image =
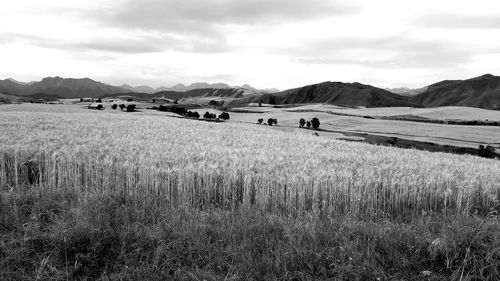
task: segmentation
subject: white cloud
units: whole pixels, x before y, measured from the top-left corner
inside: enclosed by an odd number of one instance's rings
[[[150,84],[154,86],[201,81],[240,84],[248,83],[260,87],[288,88],[327,80],[370,83],[376,86],[422,86],[443,79],[467,78],[485,73],[500,74],[499,53],[500,39],[497,35],[500,23],[496,14],[500,5],[491,0],[465,1],[403,1],[391,0],[369,1],[348,1],[228,0],[165,0],[134,1],[130,0],[73,1],[53,0],[17,0],[3,3],[0,12],[0,77],[12,77],[22,80],[37,79],[49,75],[95,78],[109,83]]]

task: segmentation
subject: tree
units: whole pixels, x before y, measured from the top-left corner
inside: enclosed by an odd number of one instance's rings
[[[259,105],[260,108],[262,106],[262,102],[259,102],[258,106]]]
[[[118,106],[117,104],[113,104],[111,108],[114,110],[116,110]]]
[[[177,104],[178,104],[178,100],[176,100],[172,103]]]
[[[136,105],[134,104],[129,104],[128,106],[127,104],[126,110],[127,112],[131,112],[135,111],[135,109]]]
[[[102,99],[100,98],[98,98],[96,102],[98,103],[102,103]]]
[[[277,119],[273,119],[273,122],[276,126],[278,123]]]
[[[229,114],[227,112],[223,112],[223,113],[219,115],[219,118],[225,120],[229,120],[230,118]]]
[[[157,101],[154,99],[152,99],[152,103],[155,103]]]
[[[210,119],[211,118],[211,114],[207,111],[203,116],[204,119]]]
[[[263,121],[265,121],[261,118],[257,120],[258,122],[258,124],[262,124]]]
[[[134,100],[132,98],[128,98],[127,101],[128,102],[130,102]]]
[[[299,121],[299,126],[300,128],[304,127],[304,126],[306,123],[305,119],[303,118],[302,117]]]
[[[486,147],[483,145],[479,145],[478,151],[478,155],[485,158],[494,158],[496,153],[495,154],[495,149],[493,146],[489,145],[486,146]]]
[[[318,118],[313,118],[311,121],[312,126],[314,130],[318,130],[320,125],[320,122]]]
[[[124,105],[126,104],[120,104],[119,106],[122,111],[123,111],[126,106]]]
[[[308,121],[306,123],[307,128],[310,128],[311,127],[311,123],[312,122]]]
[[[80,102],[83,102],[84,101],[83,98],[80,98]]]
[[[269,127],[270,125],[271,127],[274,122],[274,119],[270,118],[269,117],[267,124],[268,122]]]
[[[195,118],[199,118],[200,116],[200,115],[196,110],[193,114],[194,119]]]

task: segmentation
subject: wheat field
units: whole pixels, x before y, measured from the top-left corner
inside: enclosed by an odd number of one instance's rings
[[[69,113],[26,111],[0,112],[0,184],[2,188],[17,189],[36,184],[45,189],[75,189],[82,192],[93,192],[139,197],[152,195],[174,206],[185,205],[201,209],[217,207],[231,209],[244,205],[270,212],[328,214],[348,214],[361,217],[413,217],[425,214],[488,213],[497,211],[500,197],[500,162],[472,156],[434,153],[346,142],[294,132],[284,132],[261,126],[227,122],[219,124],[144,114],[121,114],[101,112],[83,112]],[[31,160],[36,164],[36,171],[28,169],[26,163]],[[30,174],[36,173],[36,180],[30,182]]]

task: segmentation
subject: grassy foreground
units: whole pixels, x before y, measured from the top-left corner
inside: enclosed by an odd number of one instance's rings
[[[188,208],[170,208],[166,202],[154,197],[134,198],[94,193],[79,193],[66,189],[47,191],[34,188],[24,191],[2,191],[0,204],[0,280],[272,280],[500,280],[500,222],[496,218],[459,215],[453,216],[429,216],[406,223],[387,220],[361,220],[347,215],[334,217],[310,215],[290,216],[265,213],[243,206],[237,210],[227,211],[216,209],[200,211]]]

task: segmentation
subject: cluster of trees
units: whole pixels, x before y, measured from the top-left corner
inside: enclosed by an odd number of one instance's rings
[[[203,118],[208,119],[215,119],[217,118],[217,115],[213,113],[206,112],[203,116]],[[220,119],[225,120],[229,120],[230,118],[229,114],[226,112],[222,112],[218,117]]]
[[[134,104],[124,105],[126,104],[121,104],[118,106],[118,104],[113,104],[111,108],[114,110],[115,110],[119,107],[122,111],[123,111],[125,108],[127,112],[131,112],[135,111],[136,105]]]
[[[192,112],[194,111],[187,111],[186,116],[192,118],[199,118],[200,116],[200,114],[196,111]]]
[[[193,118],[200,118],[200,114],[196,111],[187,111],[184,107],[180,107],[174,106],[170,107],[161,105],[158,107],[154,109],[158,109],[160,111],[170,111],[177,114],[188,117]],[[218,118],[223,120],[227,120],[231,118],[230,117],[228,113],[224,112],[218,116],[214,113],[206,112],[203,116],[204,119],[214,119]]]
[[[266,121],[268,122],[263,124],[267,125],[266,124],[270,126],[274,125],[272,124],[276,125],[278,124],[278,120],[274,118],[270,118]],[[261,118],[257,120],[258,124],[262,124],[264,120],[265,119]]]
[[[495,148],[491,145],[483,146],[485,145],[479,145],[478,151],[478,155],[485,158],[495,158],[496,154],[495,152]]]
[[[204,119],[215,119],[217,117],[216,114],[210,113],[207,111],[203,116]]]
[[[313,118],[309,121],[307,121],[303,118],[302,117],[299,121],[299,127],[302,128],[305,126],[308,128],[312,128],[311,127],[315,130],[318,130],[320,125],[320,122],[318,118]]]
[[[181,107],[171,107],[171,111],[174,113],[181,115],[187,115],[187,110],[185,108]],[[161,110],[162,106],[160,106],[160,111]],[[168,110],[163,110],[163,111],[167,111]],[[169,107],[164,107],[167,108]]]

